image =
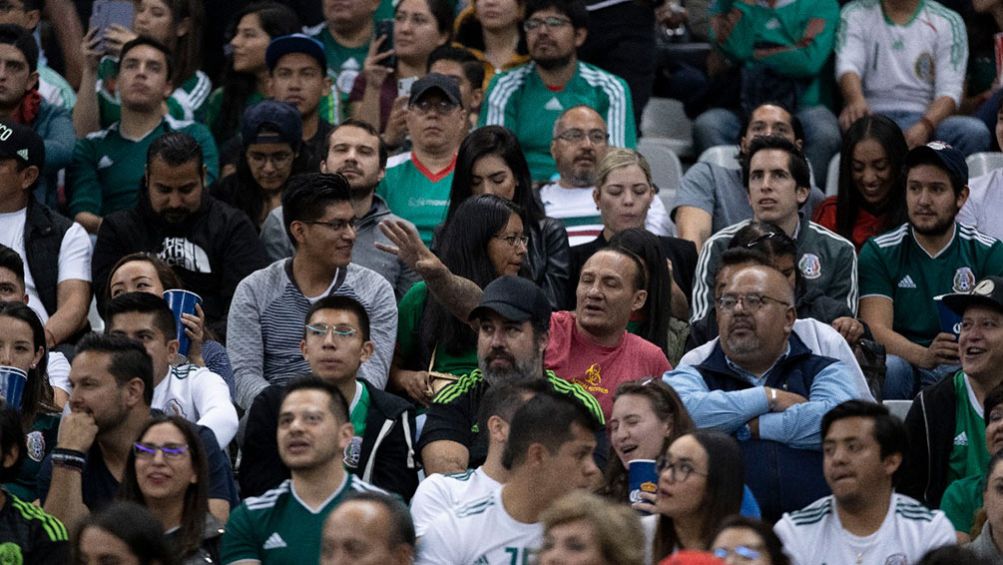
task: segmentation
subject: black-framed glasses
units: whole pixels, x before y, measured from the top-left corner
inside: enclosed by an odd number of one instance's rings
[[[344,325],[331,325],[323,323],[306,324],[305,330],[308,337],[324,338],[331,333],[336,339],[343,340],[347,340],[353,338],[358,334],[358,330],[352,326]]]
[[[762,306],[768,302],[774,302],[785,307],[790,307],[791,303],[763,294],[750,293],[745,295],[729,294],[724,294],[717,299],[717,307],[719,311],[731,313],[741,302],[746,311],[753,313],[757,312]]]
[[[731,549],[721,547],[712,549],[713,556],[723,560],[732,555],[736,556],[742,561],[754,561],[758,559],[762,556],[762,548],[756,548],[746,545],[739,545]]]
[[[188,452],[189,446],[185,444],[167,444],[159,445],[142,442],[135,442],[133,448],[136,458],[141,459],[153,459],[158,451],[162,452],[165,459],[178,459],[184,456]]]
[[[656,462],[656,469],[659,474],[666,471],[670,472],[670,477],[673,482],[684,482],[692,475],[707,477],[709,474],[696,471],[692,464],[686,461],[675,462],[667,456],[661,456]]]
[[[342,231],[347,228],[356,229],[357,222],[354,218],[346,220],[319,221],[304,221],[304,223],[312,225],[322,225],[336,232]]]
[[[497,235],[493,238],[501,240],[505,242],[510,246],[514,248],[518,246],[521,243],[523,246],[528,247],[529,237],[525,235],[515,235],[499,236]]]
[[[549,17],[541,18],[533,18],[526,20],[523,24],[524,30],[528,32],[538,29],[541,26],[545,26],[549,29],[553,29],[563,27],[571,24],[571,19],[554,16]]]
[[[599,129],[594,129],[587,132],[581,129],[574,128],[566,130],[555,137],[568,143],[580,143],[587,139],[592,143],[596,145],[608,143],[609,133]]]

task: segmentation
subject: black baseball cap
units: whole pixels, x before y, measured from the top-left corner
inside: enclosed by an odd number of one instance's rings
[[[477,320],[482,316],[485,310],[490,310],[513,322],[522,322],[529,320],[536,322],[549,321],[551,314],[551,307],[549,302],[541,289],[530,280],[515,276],[504,276],[496,279],[485,287],[480,303],[469,315],[469,321]]]
[[[323,71],[327,73],[327,60],[323,45],[319,41],[301,33],[277,37],[270,42],[266,51],[266,64],[269,71],[273,71],[279,60],[282,56],[292,53],[302,53],[313,57],[319,64]]]
[[[945,295],[942,300],[947,307],[959,316],[963,316],[966,309],[971,306],[985,306],[1003,313],[1003,277],[991,276],[980,280],[971,292]]]
[[[413,104],[421,98],[427,93],[433,90],[439,90],[445,97],[458,106],[462,106],[462,104],[458,82],[455,78],[438,73],[429,73],[415,82],[412,86],[408,104]]]
[[[924,145],[916,147],[909,151],[904,162],[907,169],[932,161],[939,164],[948,174],[954,187],[961,187],[967,185],[969,172],[965,157],[961,152],[943,141],[932,141]]]
[[[29,166],[36,166],[41,170],[45,160],[45,152],[43,140],[31,127],[4,119],[0,124],[0,159],[12,158],[20,161]]]
[[[287,103],[273,100],[265,100],[251,106],[246,109],[243,115],[241,134],[244,147],[256,143],[289,143],[295,150],[302,144],[302,120],[298,110],[292,105]]]

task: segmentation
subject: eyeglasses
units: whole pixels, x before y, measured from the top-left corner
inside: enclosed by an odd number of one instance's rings
[[[504,241],[510,246],[514,248],[520,243],[524,246],[528,246],[529,237],[525,235],[518,235],[498,236],[494,236],[494,238]]]
[[[717,308],[723,312],[733,312],[736,307],[739,303],[743,304],[744,309],[750,313],[755,313],[768,301],[774,302],[785,307],[791,307],[790,303],[766,295],[749,293],[744,295],[724,294],[717,299]]]
[[[346,220],[316,221],[304,221],[304,223],[312,225],[322,225],[336,232],[344,230],[347,228],[356,229],[357,222],[354,218]]]
[[[323,338],[331,333],[336,339],[344,341],[355,337],[358,333],[357,329],[347,325],[330,325],[323,323],[307,324],[305,328],[308,337]]]
[[[587,132],[580,129],[568,129],[556,136],[556,139],[571,143],[580,143],[587,139],[595,145],[606,144],[609,138],[609,134],[599,129],[594,129]]]
[[[262,153],[253,151],[247,153],[248,163],[258,167],[262,166],[267,162],[271,162],[274,167],[282,167],[289,164],[296,155],[288,151],[283,151],[272,153]]]
[[[731,549],[724,548],[722,547],[713,549],[712,552],[715,557],[723,560],[727,558],[731,555],[735,555],[742,561],[753,561],[759,559],[763,550],[744,545],[739,545]]]
[[[563,27],[571,24],[571,19],[553,16],[542,18],[534,18],[526,20],[523,25],[525,31],[529,32],[535,30],[541,26],[545,26],[549,29],[554,29]]]
[[[708,474],[699,472],[688,462],[675,462],[666,456],[661,456],[656,462],[656,469],[659,474],[665,471],[670,472],[670,477],[673,482],[684,482],[693,474],[707,478]]]
[[[433,111],[441,115],[449,114],[458,106],[451,101],[443,99],[436,102],[434,102],[427,100],[421,100],[411,104],[410,107],[421,114],[427,114]]]
[[[140,442],[136,442],[133,447],[136,458],[141,459],[153,459],[158,451],[162,452],[165,459],[178,460],[188,452],[189,446],[184,444],[170,444],[158,445]]]

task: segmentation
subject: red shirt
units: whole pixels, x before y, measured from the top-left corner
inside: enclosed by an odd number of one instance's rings
[[[884,225],[886,219],[882,216],[877,216],[862,208],[858,208],[857,219],[852,232],[852,240],[858,253],[866,240],[887,230]],[[815,210],[813,221],[837,233],[837,218],[836,213],[837,209],[836,196],[829,196]]]
[[[579,384],[597,399],[607,420],[611,414],[614,395],[618,386],[623,382],[650,377],[660,377],[672,367],[661,349],[641,337],[626,332],[614,347],[601,346],[577,330],[574,312],[560,311],[552,314],[550,321],[550,336],[544,359],[544,366],[566,380]]]

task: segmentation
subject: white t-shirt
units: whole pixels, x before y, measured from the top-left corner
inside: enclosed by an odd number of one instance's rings
[[[78,223],[73,223],[64,235],[60,247],[58,262],[58,272],[57,283],[69,280],[91,281],[91,256],[92,252],[91,241],[85,230]],[[24,240],[24,233],[27,208],[12,213],[0,213],[0,243],[16,251],[24,261],[26,291],[29,297],[29,305],[39,317],[43,325],[47,323],[49,316],[40,298],[27,261]]]
[[[904,495],[893,493],[887,516],[878,530],[871,535],[860,537],[847,532],[841,525],[833,496],[827,496],[796,512],[786,513],[774,528],[795,565],[848,564],[871,565],[907,565],[919,561],[922,556],[932,549],[956,543],[953,527],[941,510],[930,510],[915,500]]]
[[[445,511],[458,505],[488,496],[502,484],[490,477],[484,471],[482,466],[465,472],[446,474],[433,474],[420,483],[411,501],[411,514],[413,519],[417,537],[423,536],[433,519]]]
[[[995,169],[983,175],[970,179],[968,183],[970,192],[969,197],[955,219],[962,224],[972,226],[982,233],[998,239],[1003,239],[1003,223],[999,222],[998,214],[1003,208],[1003,169]]]
[[[968,48],[965,24],[957,13],[932,0],[922,0],[913,18],[905,25],[890,24],[884,15],[880,0],[854,0],[843,7],[836,47],[836,78],[851,71],[861,77],[863,93],[872,112],[894,111],[923,112],[932,101],[943,96],[949,97],[959,104],[964,87],[968,56]]]
[[[544,205],[546,216],[563,221],[567,230],[570,247],[593,241],[603,230],[602,219],[593,199],[593,187],[581,188],[565,188],[556,183],[550,183],[540,188],[540,198]],[[645,229],[657,235],[665,236],[674,234],[673,226],[661,198],[656,197],[652,200],[645,222]]]
[[[213,431],[221,448],[225,448],[237,433],[238,421],[237,414],[232,402],[228,387],[221,377],[206,368],[187,364],[177,367],[172,367],[168,375],[154,389],[151,407],[170,415],[177,415],[208,428]]]
[[[498,488],[490,495],[447,510],[434,519],[427,529],[419,544],[416,565],[454,565],[465,564],[490,565],[504,565],[528,563],[542,543],[543,527],[540,523],[526,524],[518,522],[506,513],[501,498],[503,486]]]

